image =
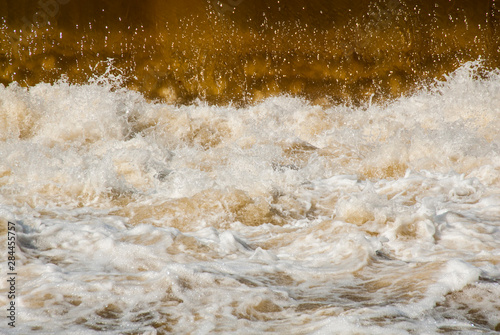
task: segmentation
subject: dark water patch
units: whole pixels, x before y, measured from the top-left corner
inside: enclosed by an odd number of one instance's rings
[[[198,98],[214,103],[244,103],[283,93],[303,96],[319,102],[376,100],[394,97],[417,88],[420,82],[432,80],[452,71],[464,62],[481,58],[491,67],[497,67],[500,61],[498,24],[499,10],[492,0],[470,1],[355,1],[307,1],[191,0],[183,3],[157,0],[137,1],[8,0],[0,3],[0,17],[3,21],[0,31],[0,83],[7,84],[14,81],[27,85],[56,80],[64,75],[72,82],[86,82],[90,76],[106,72],[105,61],[110,57],[126,78],[124,85],[142,92],[150,98],[160,98],[171,102],[187,103]]]

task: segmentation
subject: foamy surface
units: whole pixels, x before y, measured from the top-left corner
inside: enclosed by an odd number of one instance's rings
[[[500,73],[496,70],[479,77],[479,62],[465,64],[443,82],[396,101],[357,107],[340,104],[325,108],[298,98],[279,96],[248,107],[212,106],[202,102],[180,106],[147,101],[138,93],[115,85],[117,78],[99,77],[85,84],[41,83],[27,89],[14,84],[0,89],[0,193],[1,245],[6,245],[8,220],[17,224],[18,316],[16,328],[2,330],[7,334],[160,334],[169,333],[382,334],[491,333],[500,330]],[[0,309],[6,311],[8,283],[0,280]],[[7,274],[7,254],[2,251],[0,271]]]

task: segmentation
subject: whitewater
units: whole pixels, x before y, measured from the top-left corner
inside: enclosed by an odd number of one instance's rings
[[[438,334],[442,333],[489,334],[500,332],[500,71],[484,69],[480,61],[466,63],[442,80],[390,101],[363,104],[315,104],[301,98],[282,95],[245,106],[218,106],[199,101],[183,106],[148,100],[139,93],[120,86],[120,75],[107,74],[76,85],[64,80],[24,87],[14,83],[0,88],[0,274],[7,276],[7,222],[16,223],[17,319],[15,328],[7,327],[8,318],[2,317],[0,328],[4,334],[235,334]],[[0,307],[4,316],[9,304],[9,283],[3,279],[0,283]]]

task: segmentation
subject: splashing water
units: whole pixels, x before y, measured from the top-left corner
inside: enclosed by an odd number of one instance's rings
[[[360,107],[339,104],[325,108],[296,97],[278,96],[248,107],[211,106],[203,102],[179,106],[147,101],[138,92],[113,86],[120,75],[98,78],[86,84],[41,83],[27,89],[18,85],[0,86],[0,212],[3,246],[7,241],[7,220],[17,224],[18,316],[16,328],[5,333],[69,334],[260,333],[321,334],[490,333],[500,328],[500,229],[500,130],[500,72],[483,70],[479,62],[468,63],[426,90],[386,103]],[[6,310],[8,285],[4,280],[0,286],[0,305]],[[6,253],[2,253],[1,273],[7,273]]]

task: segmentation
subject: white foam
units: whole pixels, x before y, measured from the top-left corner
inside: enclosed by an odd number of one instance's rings
[[[500,74],[495,70],[482,80],[475,75],[477,63],[469,63],[433,88],[383,105],[318,107],[298,98],[276,97],[246,108],[209,106],[200,102],[184,107],[146,101],[136,93],[98,80],[85,85],[71,85],[63,81],[25,89],[15,85],[0,88],[0,217],[18,222],[18,257],[23,285],[19,287],[19,324],[22,333],[40,325],[42,333],[152,332],[200,333],[269,332],[292,333],[435,333],[451,325],[459,330],[495,329],[494,303],[484,301],[486,324],[471,326],[467,315],[455,314],[453,321],[446,321],[440,304],[456,305],[472,286],[482,290],[481,277],[496,282],[499,272],[500,140]],[[1,294],[0,304],[6,305],[6,296]],[[497,294],[497,287],[492,284],[487,288]],[[5,261],[0,268],[6,274]]]

